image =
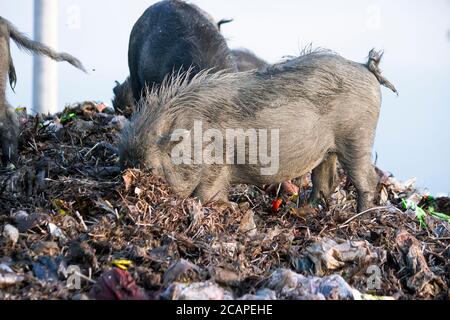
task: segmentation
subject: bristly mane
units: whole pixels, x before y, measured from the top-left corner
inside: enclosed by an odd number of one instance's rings
[[[268,66],[262,69],[263,72],[267,72],[269,74],[275,74],[279,72],[284,70],[289,69],[289,64],[292,62],[297,61],[303,58],[306,58],[310,56],[325,55],[329,55],[340,56],[336,52],[329,49],[324,48],[320,47],[313,47],[312,43],[301,48],[299,54],[294,56],[288,55],[290,56],[285,56],[278,62]]]
[[[148,119],[156,119],[165,112],[172,112],[180,108],[189,108],[195,111],[195,106],[198,99],[206,103],[209,99],[212,101],[218,96],[211,94],[209,97],[207,90],[202,90],[201,96],[197,96],[199,89],[203,89],[208,87],[214,85],[215,80],[220,79],[221,81],[232,80],[236,78],[236,74],[230,73],[226,70],[216,72],[212,69],[202,70],[191,78],[192,68],[190,68],[186,71],[179,71],[167,76],[159,86],[151,88],[147,87],[144,91],[143,96],[132,119],[144,116]]]
[[[336,55],[338,54],[334,51],[333,50],[321,47],[314,47],[312,42],[309,44],[300,49],[299,55],[295,58],[297,58],[305,56],[312,54],[321,54],[319,53],[326,54],[332,54]]]

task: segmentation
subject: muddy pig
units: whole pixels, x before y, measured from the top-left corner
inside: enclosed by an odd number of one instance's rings
[[[115,91],[116,97],[113,102],[115,109],[124,109],[118,102],[125,101],[128,105],[130,103],[127,87],[131,87],[133,101],[139,101],[143,90],[146,86],[150,87],[161,84],[166,75],[191,68],[191,77],[202,70],[207,69],[236,71],[236,64],[224,38],[220,33],[218,28],[211,16],[196,6],[180,0],[165,0],[157,3],[148,8],[135,24],[130,35],[128,58],[130,77],[123,85],[116,86]]]
[[[65,61],[71,64],[77,68],[86,71],[78,59],[66,53],[58,53],[46,46],[30,39],[19,31],[14,25],[4,18],[0,17],[0,139],[2,154],[2,163],[5,164],[15,160],[17,156],[17,150],[19,131],[19,125],[17,117],[14,111],[6,100],[6,85],[8,77],[10,85],[13,90],[17,81],[16,73],[10,51],[10,38],[14,40],[19,47],[31,53],[35,53],[41,55],[45,55],[56,61]]]
[[[301,176],[323,164],[330,169],[329,158],[336,156],[357,190],[357,209],[362,212],[373,205],[377,180],[371,156],[381,104],[381,84],[396,92],[395,87],[383,77],[379,68],[381,55],[374,50],[370,51],[368,63],[362,64],[350,61],[327,51],[317,50],[288,61],[264,69],[238,73],[222,73],[212,74],[202,72],[189,81],[185,80],[188,76],[177,76],[163,84],[159,90],[149,91],[120,137],[118,148],[122,164],[146,167],[165,179],[174,191],[183,197],[194,196],[205,202],[213,200],[227,202],[228,186],[234,184],[264,185],[286,181]]]

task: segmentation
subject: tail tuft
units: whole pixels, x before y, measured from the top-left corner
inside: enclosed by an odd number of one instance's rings
[[[390,82],[384,77],[382,76],[382,72],[379,67],[379,65],[383,56],[384,52],[378,52],[374,49],[372,49],[369,53],[369,59],[367,65],[368,69],[373,73],[381,85],[382,85],[388,88],[398,95],[398,92],[394,85]]]

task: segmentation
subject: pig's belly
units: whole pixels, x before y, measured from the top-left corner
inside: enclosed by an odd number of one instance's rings
[[[280,168],[279,175],[284,179],[288,177],[293,178],[301,176],[309,172],[320,164],[323,160],[328,152],[333,149],[332,136],[328,134],[324,133],[321,135],[317,133],[312,133],[307,138],[305,134],[302,138],[298,139],[296,136],[288,137],[282,137],[280,144]]]
[[[275,183],[278,183],[300,177],[308,173],[319,165],[323,160],[327,152],[322,153],[317,153],[315,158],[310,157],[306,159],[301,157],[294,157],[292,156],[281,159],[278,165],[278,170],[272,174],[263,174],[262,169],[273,166],[273,164],[265,166],[259,166],[241,165],[233,168],[237,170],[232,183],[239,183],[259,185],[263,185]]]

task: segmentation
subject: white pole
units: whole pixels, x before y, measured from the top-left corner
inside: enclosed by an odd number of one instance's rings
[[[47,57],[35,55],[33,67],[33,108],[36,113],[56,113],[58,110],[58,72],[57,63]],[[34,39],[56,50],[58,46],[58,0],[34,0]]]

